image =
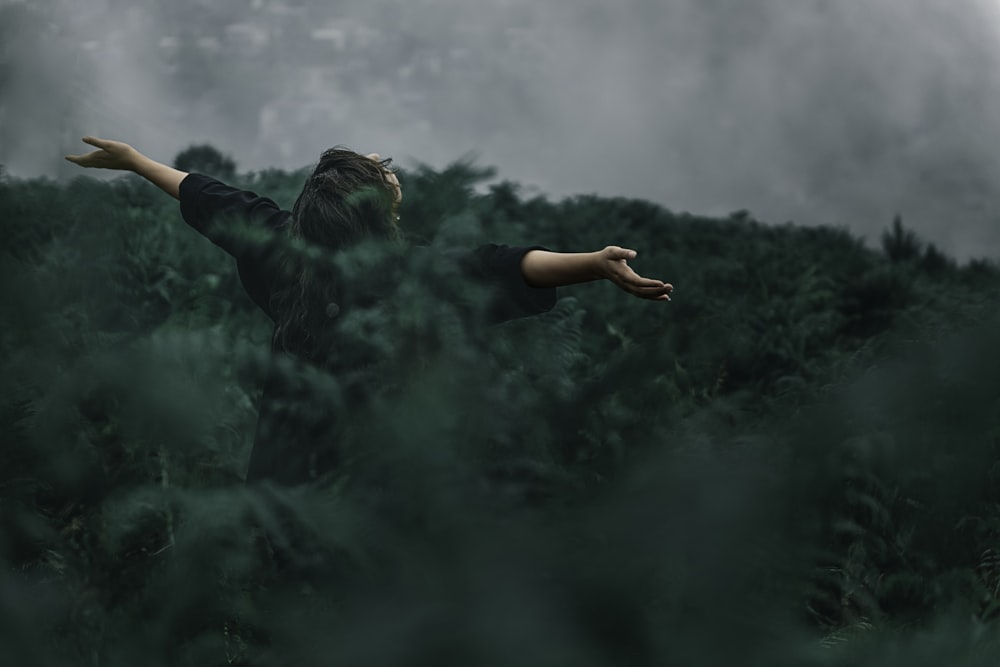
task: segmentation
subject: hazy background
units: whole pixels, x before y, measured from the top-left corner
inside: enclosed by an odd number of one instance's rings
[[[616,0],[495,0],[487,2],[448,0],[85,0],[0,0],[0,162],[11,175],[67,177],[80,171],[60,158],[85,148],[78,138],[88,133],[127,141],[165,162],[190,143],[208,141],[231,155],[242,170],[303,167],[334,143],[393,156],[406,167],[420,161],[438,167],[472,152],[480,163],[499,166],[500,176],[552,197],[591,192],[647,198],[674,210],[717,215],[745,208],[767,223],[842,224],[874,241],[898,211],[906,225],[960,258],[1000,255],[997,139],[1000,134],[1000,0]]]

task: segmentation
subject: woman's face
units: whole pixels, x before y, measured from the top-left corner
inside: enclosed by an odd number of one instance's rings
[[[401,187],[397,177],[394,173],[388,172],[388,181],[394,186],[396,193],[396,203],[398,204],[402,198]],[[365,156],[377,162],[381,160],[379,153],[372,153]]]

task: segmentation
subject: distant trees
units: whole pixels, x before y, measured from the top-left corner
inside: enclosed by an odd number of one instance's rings
[[[901,216],[897,214],[890,229],[883,232],[881,239],[882,249],[888,259],[893,263],[915,262],[925,271],[929,273],[937,273],[956,267],[955,261],[941,252],[934,244],[924,241],[912,230],[904,228],[901,220]]]
[[[174,160],[174,167],[182,171],[203,173],[224,180],[233,178],[236,174],[236,164],[234,160],[209,144],[199,144],[190,146],[177,154]]]
[[[913,230],[908,230],[903,227],[900,215],[896,214],[891,229],[883,232],[881,239],[882,248],[886,255],[892,262],[899,262],[917,258],[921,252],[923,244]]]

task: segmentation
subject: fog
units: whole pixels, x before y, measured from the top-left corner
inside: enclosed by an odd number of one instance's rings
[[[344,1],[331,5],[315,0],[0,1],[0,164],[13,176],[66,178],[81,172],[61,155],[84,150],[83,133],[120,139],[165,162],[194,142],[209,142],[235,158],[241,170],[304,167],[334,143],[392,156],[405,167],[421,162],[437,167],[469,155],[534,193],[554,198],[580,193],[648,198],[676,211],[719,215],[746,208],[760,221],[843,225],[874,242],[898,212],[905,225],[960,259],[1000,255],[997,207],[1000,61],[997,43],[1000,9],[997,0],[870,0],[860,3],[819,0],[617,0],[459,2],[455,0]]]

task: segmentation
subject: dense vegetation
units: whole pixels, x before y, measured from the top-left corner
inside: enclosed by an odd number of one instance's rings
[[[440,171],[420,168],[404,172],[403,224],[414,241],[432,247],[395,263],[402,273],[374,274],[386,266],[371,248],[333,260],[352,279],[387,283],[385,298],[342,314],[342,354],[375,354],[368,405],[343,416],[343,466],[321,484],[295,489],[242,484],[271,333],[270,321],[245,296],[230,258],[182,222],[175,202],[139,179],[0,182],[2,367],[0,371],[0,660],[7,665],[746,665],[986,665],[1000,659],[1000,360],[996,311],[1000,267],[986,260],[959,265],[894,221],[875,251],[843,229],[765,225],[741,211],[724,220],[677,214],[643,201],[580,196],[558,202],[527,196],[512,182],[477,188],[491,171],[460,162]],[[671,304],[634,300],[605,282],[565,289],[551,314],[484,329],[437,289],[436,251],[486,241],[585,251],[614,243],[638,248],[637,271],[675,283]],[[235,180],[290,207],[304,173],[235,174]],[[301,377],[314,409],[343,410],[343,378],[313,371]]]

